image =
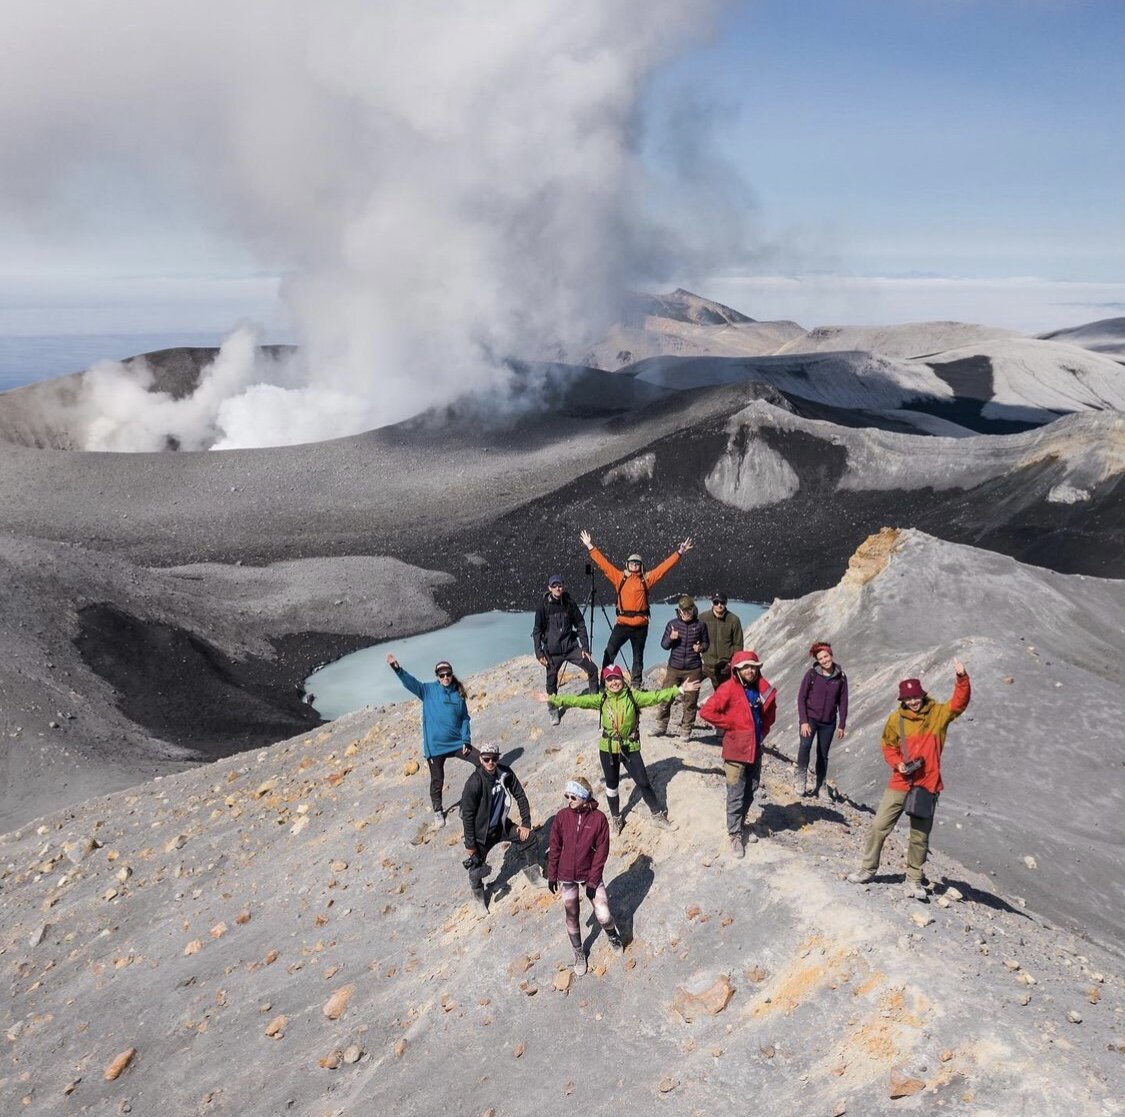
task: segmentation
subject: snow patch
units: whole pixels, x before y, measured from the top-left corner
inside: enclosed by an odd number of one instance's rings
[[[1071,504],[1089,501],[1091,496],[1090,492],[1086,489],[1076,487],[1066,483],[1062,483],[1053,487],[1048,494],[1047,498],[1048,502],[1055,503]]]
[[[608,470],[603,476],[602,485],[606,487],[620,481],[635,483],[653,480],[656,457],[655,453],[648,452]]]

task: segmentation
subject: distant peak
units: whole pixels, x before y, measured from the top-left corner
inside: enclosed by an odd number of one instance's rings
[[[720,326],[750,323],[755,320],[732,308],[705,298],[682,288],[678,288],[673,291],[663,295],[637,294],[630,298],[628,308],[630,318],[655,317],[699,325]]]

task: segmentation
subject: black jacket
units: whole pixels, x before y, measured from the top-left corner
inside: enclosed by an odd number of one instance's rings
[[[498,763],[495,775],[479,767],[469,776],[462,793],[460,806],[464,830],[465,849],[476,849],[484,853],[487,843],[493,788],[497,781],[501,782],[506,800],[501,819],[507,818],[513,800],[518,804],[522,826],[531,827],[531,815],[529,802],[524,789],[510,767]]]
[[[568,592],[564,591],[558,602],[547,592],[536,610],[532,637],[535,656],[567,656],[578,646],[588,653],[590,648],[587,630],[582,612]]]

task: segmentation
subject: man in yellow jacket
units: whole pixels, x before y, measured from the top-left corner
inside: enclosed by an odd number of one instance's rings
[[[945,703],[937,703],[925,692],[918,678],[903,679],[899,685],[899,708],[887,719],[881,741],[885,759],[892,771],[869,835],[861,868],[846,878],[853,883],[866,883],[872,880],[879,865],[884,843],[906,808],[911,788],[920,788],[930,796],[929,814],[909,815],[910,828],[906,873],[906,893],[908,898],[924,900],[928,897],[922,882],[922,869],[926,858],[937,798],[943,787],[941,776],[941,758],[948,726],[968,707],[971,694],[969,678],[963,663],[954,661],[955,683],[951,699]]]
[[[693,546],[692,538],[686,538],[673,553],[651,571],[645,571],[641,554],[629,554],[624,570],[615,567],[593,543],[589,531],[582,530],[579,536],[592,559],[614,587],[616,594],[616,619],[603,655],[602,670],[612,664],[623,645],[628,641],[632,647],[631,681],[639,688],[643,683],[644,649],[649,627],[649,592]]]

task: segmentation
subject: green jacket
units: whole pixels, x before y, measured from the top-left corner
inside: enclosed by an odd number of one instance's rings
[[[548,703],[556,708],[599,709],[602,735],[599,746],[601,751],[612,753],[622,752],[629,753],[639,751],[639,709],[673,701],[681,692],[680,686],[671,686],[657,691],[630,690],[627,686],[615,697],[608,690],[601,694],[557,694],[549,696]]]

